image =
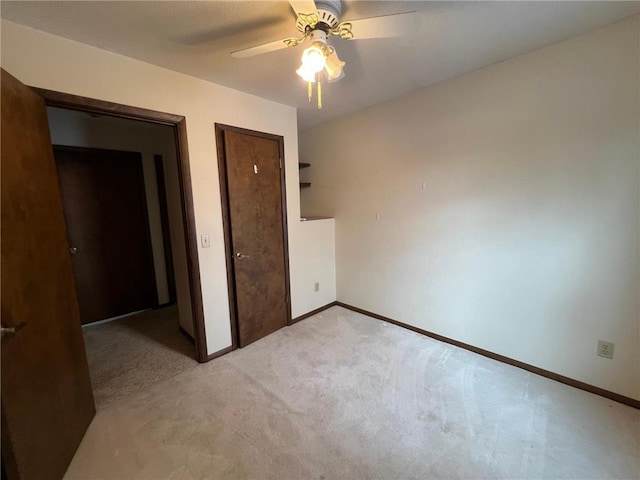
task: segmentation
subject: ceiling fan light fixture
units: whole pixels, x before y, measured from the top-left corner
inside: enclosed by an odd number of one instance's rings
[[[296,70],[296,72],[304,81],[309,82],[315,82],[315,78],[316,72],[306,68],[303,64],[299,69]]]
[[[322,95],[321,82],[318,74],[325,70],[329,83],[338,80],[344,76],[343,68],[345,64],[338,57],[333,47],[326,45],[327,34],[324,30],[318,29],[310,31],[311,42],[311,46],[304,50],[301,60],[302,64],[296,72],[299,76],[307,82],[307,90],[309,102],[312,98],[312,83],[317,83],[318,104],[318,108],[322,109]]]
[[[344,73],[343,69],[345,65],[345,62],[340,60],[337,54],[333,48],[332,51],[326,58],[325,70],[326,70],[328,82],[336,81],[344,77]]]
[[[322,71],[322,70],[326,65],[325,45],[314,43],[302,53],[302,64],[296,73],[306,81],[309,82],[314,82],[316,74]]]

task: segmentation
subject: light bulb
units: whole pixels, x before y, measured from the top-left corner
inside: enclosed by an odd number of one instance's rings
[[[319,47],[312,45],[303,52],[302,59],[302,66],[295,72],[307,82],[315,82],[315,75],[325,67],[326,59],[323,51]]]
[[[302,63],[311,71],[315,72],[315,73],[319,72],[324,68],[326,61],[324,53],[318,47],[312,46],[304,51],[302,58]]]
[[[307,82],[315,82],[315,76],[317,72],[314,71],[310,69],[307,65],[303,63],[300,68],[296,71],[297,74]]]

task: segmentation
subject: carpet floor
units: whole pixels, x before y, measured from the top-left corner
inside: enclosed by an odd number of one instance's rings
[[[180,331],[176,305],[161,309],[151,310],[103,323],[85,325],[83,329],[93,391],[97,409],[101,410],[111,403],[169,378],[197,365],[194,346]]]
[[[339,307],[334,307],[206,364],[197,364],[143,389],[133,390],[99,410],[66,474],[67,479],[189,479],[193,478],[280,479],[639,479],[640,470],[640,411]]]

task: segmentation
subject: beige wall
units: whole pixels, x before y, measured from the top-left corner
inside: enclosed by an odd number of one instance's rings
[[[292,252],[300,251],[292,246],[303,237],[299,213],[297,118],[293,108],[112,53],[8,22],[2,21],[2,67],[25,83],[34,86],[185,116],[186,121],[197,235],[208,233],[211,238],[211,248],[198,248],[208,352],[213,353],[231,345],[225,259],[223,239],[214,127],[217,122],[284,136],[289,239]],[[292,283],[305,269],[314,268],[312,258],[293,255],[289,258]],[[292,290],[292,303],[311,305],[315,304],[297,295],[313,297],[313,290]],[[330,278],[331,273],[318,271],[319,276]],[[332,249],[328,244],[319,249]]]
[[[636,17],[517,58],[449,80],[300,133],[301,157],[313,164],[313,187],[303,196],[305,214],[335,215],[338,300],[630,397],[640,399],[639,270],[640,266],[639,183],[639,25]],[[615,357],[612,361],[596,356],[597,339],[615,342]]]

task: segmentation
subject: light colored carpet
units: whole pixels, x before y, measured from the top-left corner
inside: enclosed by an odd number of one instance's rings
[[[177,307],[171,306],[166,308],[148,311],[104,323],[92,324],[83,327],[91,380],[97,409],[101,410],[111,403],[163,381],[197,365],[195,358],[195,347],[179,330]]]
[[[206,364],[199,365],[112,403],[97,414],[67,473],[66,478],[188,479],[192,478],[319,479],[411,478],[420,479],[590,479],[639,478],[640,411],[338,307],[333,308]]]

